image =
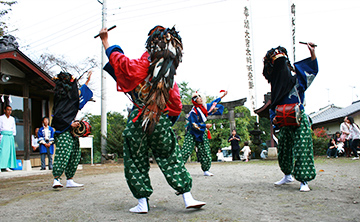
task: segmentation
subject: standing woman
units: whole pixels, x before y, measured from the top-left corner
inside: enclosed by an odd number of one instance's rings
[[[40,144],[39,149],[39,151],[41,155],[41,170],[45,170],[46,168],[46,164],[45,159],[47,155],[48,158],[48,164],[49,170],[52,170],[53,166],[53,161],[52,156],[54,152],[54,144],[53,146],[54,140],[54,130],[51,126],[47,125],[49,124],[49,119],[45,116],[42,121],[43,126],[39,129],[38,135],[38,143]]]
[[[359,160],[359,156],[357,152],[357,148],[359,144],[360,140],[360,131],[359,127],[354,121],[353,117],[349,116],[347,118],[348,122],[349,120],[350,130],[350,139],[352,140],[350,144],[350,147],[354,155],[354,159],[353,157],[352,160]]]
[[[350,124],[348,118],[349,117],[345,117],[343,123],[341,123],[340,128],[341,135],[346,139],[343,141],[344,145],[345,152],[347,157],[350,157],[351,151],[350,144],[351,142],[349,136],[350,138]]]

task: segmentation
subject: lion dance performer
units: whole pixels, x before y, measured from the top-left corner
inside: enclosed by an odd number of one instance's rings
[[[61,176],[65,171],[66,181],[66,187],[70,188],[73,187],[82,187],[83,185],[73,181],[73,176],[75,175],[81,155],[81,151],[79,145],[79,138],[71,134],[72,129],[80,126],[79,122],[75,120],[77,114],[92,97],[93,95],[92,91],[87,86],[91,76],[91,71],[86,82],[80,89],[78,89],[77,80],[70,73],[60,72],[54,80],[56,85],[55,88],[54,103],[52,125],[55,129],[54,141],[55,139],[56,150],[53,168],[53,175],[54,177],[53,188],[59,188],[63,187],[60,181]]]
[[[178,87],[174,80],[174,76],[182,57],[182,40],[175,28],[165,28],[161,26],[155,26],[148,34],[146,45],[147,51],[138,59],[129,59],[118,45],[109,46],[107,29],[100,30],[100,36],[110,62],[104,68],[117,81],[117,90],[124,93],[130,98],[134,105],[129,117],[127,125],[123,133],[124,141],[124,172],[129,187],[134,197],[138,199],[138,205],[129,210],[134,213],[147,213],[149,209],[148,200],[153,191],[149,176],[149,149],[151,149],[154,156],[169,185],[183,196],[186,208],[199,208],[206,204],[193,199],[190,192],[192,185],[192,178],[184,166],[180,150],[174,133],[171,127],[181,112],[182,106]]]
[[[312,42],[307,44],[311,57],[295,63],[295,70],[291,65],[285,48],[279,46],[268,51],[264,59],[264,63],[263,76],[267,79],[271,86],[271,94],[270,117],[275,129],[279,129],[278,138],[279,136],[278,149],[278,159],[281,170],[285,175],[280,181],[273,183],[278,186],[289,183],[293,181],[292,173],[296,180],[301,181],[300,191],[305,192],[310,190],[308,182],[315,178],[316,174],[314,163],[313,150],[313,144],[311,134],[311,126],[308,118],[304,110],[303,102],[305,97],[304,93],[317,75],[318,71],[318,65],[315,53],[315,46]],[[279,130],[280,121],[279,123],[276,117],[276,105],[291,104],[300,103],[300,113],[301,119],[298,126],[281,126]]]
[[[198,157],[201,164],[201,168],[204,172],[204,176],[213,176],[213,173],[209,172],[211,165],[212,160],[210,147],[209,140],[211,138],[209,129],[211,128],[212,124],[206,123],[208,115],[222,115],[224,107],[222,105],[218,104],[225,95],[227,95],[227,91],[224,91],[223,95],[210,103],[207,104],[205,97],[204,100],[198,92],[193,93],[192,98],[192,102],[194,106],[189,113],[188,120],[187,132],[185,138],[184,144],[182,148],[182,152],[184,163],[188,159],[191,154],[196,146],[198,149]]]

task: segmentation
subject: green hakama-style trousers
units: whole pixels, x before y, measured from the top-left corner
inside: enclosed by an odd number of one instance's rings
[[[124,170],[126,179],[129,187],[134,197],[138,199],[141,198],[148,198],[153,192],[149,176],[150,163],[149,162],[149,149],[151,149],[157,163],[164,175],[169,185],[174,189],[181,194],[190,191],[192,186],[192,179],[185,167],[177,141],[176,136],[171,127],[172,123],[165,115],[161,115],[159,123],[155,127],[154,131],[151,135],[147,135],[142,128],[142,115],[135,122],[131,121],[138,115],[138,109],[134,109],[130,115],[127,125],[123,133],[124,141]]]
[[[81,156],[81,151],[79,145],[79,138],[72,135],[69,130],[68,130],[60,134],[55,134],[54,138],[56,147],[54,162],[53,167],[53,174],[54,178],[59,179],[65,170],[65,175],[67,179],[71,178],[75,175]]]
[[[306,114],[302,113],[301,123],[299,127],[293,126],[287,126],[280,128],[279,136],[278,151],[278,159],[281,170],[285,175],[293,174],[296,180],[302,182],[309,181],[315,178],[316,172],[314,164],[313,145],[310,124]]]
[[[181,151],[182,153],[184,162],[186,162],[189,157],[193,151],[195,147],[195,145],[198,149],[198,155],[199,161],[201,164],[201,168],[203,171],[207,171],[210,169],[211,165],[211,160],[212,160],[210,148],[209,140],[207,137],[206,133],[204,133],[203,140],[202,142],[196,141],[194,136],[188,132],[185,137],[184,143]]]

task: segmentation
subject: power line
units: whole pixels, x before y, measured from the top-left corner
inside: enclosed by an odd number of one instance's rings
[[[68,10],[67,9],[65,13],[63,12],[62,12],[49,18],[42,20],[38,22],[35,22],[34,25],[30,25],[25,27],[24,28],[20,27],[17,29],[26,30],[50,21],[60,17],[64,17],[64,14],[67,14],[75,10],[77,10],[81,7],[82,9],[84,5],[87,5],[87,3],[83,3],[85,4],[82,4],[77,7],[72,7],[72,9]],[[79,17],[83,15],[78,15],[78,16],[70,18],[67,20],[65,20],[65,21],[69,21]],[[63,19],[61,22],[62,23],[64,23],[64,21]],[[35,32],[34,34],[36,34]]]
[[[135,18],[140,18],[148,16],[155,15],[164,14],[176,11],[184,10],[185,9],[194,8],[206,5],[215,4],[217,3],[227,1],[225,0],[217,0],[219,1],[215,1],[207,3],[200,4],[196,5],[188,6],[180,8],[173,9],[164,11],[150,13],[136,16],[125,18],[113,20],[109,21],[112,22],[126,20],[132,19]]]
[[[52,41],[58,38],[60,38],[65,35],[79,29],[80,28],[93,23],[94,22],[98,20],[98,18],[94,18],[89,22],[85,24],[80,26],[80,27],[74,27],[71,29],[68,28],[70,27],[67,27],[57,32],[46,37],[36,41],[29,44],[27,45],[32,45],[34,48],[39,46],[45,43],[51,42]],[[51,37],[52,36],[56,35],[56,33],[58,33],[62,36],[56,36],[46,41],[43,41],[43,40]],[[83,22],[88,20],[83,20],[83,21],[77,24],[78,26]],[[66,30],[69,30],[66,32],[62,32]],[[34,44],[36,45],[33,45]]]

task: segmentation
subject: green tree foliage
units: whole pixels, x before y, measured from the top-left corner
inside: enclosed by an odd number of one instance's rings
[[[107,153],[116,153],[118,158],[123,158],[123,145],[124,141],[123,140],[122,133],[125,128],[127,119],[119,113],[115,112],[108,112],[107,115],[107,138],[106,136],[107,145],[106,149]],[[94,115],[88,114],[85,116],[85,120],[88,121],[92,128],[93,141],[94,153],[94,162],[97,163],[101,162],[101,115]],[[83,162],[89,163],[90,160],[84,156]],[[85,155],[88,156],[90,155]]]
[[[7,28],[6,21],[5,23],[3,17],[11,11],[11,7],[12,5],[17,3],[17,1],[0,1],[0,36],[3,36],[5,34],[8,27]]]

